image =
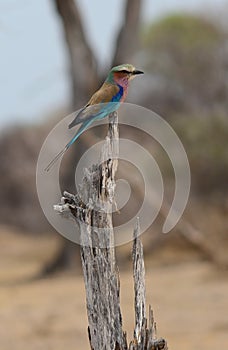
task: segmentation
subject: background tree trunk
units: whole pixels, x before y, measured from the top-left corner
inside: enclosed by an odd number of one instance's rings
[[[117,38],[115,54],[114,54],[112,67],[113,66],[124,63],[135,63],[133,58],[139,47],[139,38],[140,22],[141,12],[143,1],[141,0],[126,0],[125,17],[124,15],[123,23]]]
[[[97,64],[91,48],[88,43],[84,31],[79,11],[77,5],[76,0],[54,0],[55,5],[63,25],[63,30],[67,47],[69,54],[69,58],[70,62],[69,67],[69,74],[72,87],[72,104],[73,108],[77,108],[81,107],[86,103],[88,98],[97,86],[98,79],[97,70]]]

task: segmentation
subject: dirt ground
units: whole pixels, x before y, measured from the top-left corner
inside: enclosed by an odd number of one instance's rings
[[[43,264],[57,249],[57,240],[43,237],[38,238],[19,235],[1,228],[0,233],[0,350],[42,350],[89,349],[87,337],[87,324],[84,287],[82,275],[73,271],[59,274],[48,279],[29,280],[29,277],[35,275]],[[170,350],[192,350],[198,349],[205,350],[228,349],[228,279],[227,273],[218,271],[208,262],[195,259],[181,263],[159,264],[153,265],[150,258],[146,263],[147,302],[152,304],[158,328],[158,335],[167,339]],[[134,323],[133,310],[133,287],[131,269],[124,269],[121,273],[121,301],[123,316],[123,327],[131,338]]]

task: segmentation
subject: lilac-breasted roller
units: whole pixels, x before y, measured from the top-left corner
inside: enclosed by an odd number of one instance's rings
[[[104,118],[119,108],[121,102],[124,102],[128,92],[129,81],[138,75],[144,73],[141,71],[136,69],[133,65],[129,64],[121,64],[123,65],[116,66],[111,69],[105,81],[99,90],[95,92],[87,104],[82,108],[74,119],[69,125],[68,127],[71,128],[78,124],[81,124],[80,128],[69,142],[55,157],[48,165],[45,169],[47,171],[51,170],[50,169],[55,163],[68,149],[88,127],[90,125],[95,121]]]

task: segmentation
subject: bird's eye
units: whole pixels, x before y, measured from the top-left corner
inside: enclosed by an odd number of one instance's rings
[[[119,72],[127,74],[131,73],[127,70],[124,69]]]

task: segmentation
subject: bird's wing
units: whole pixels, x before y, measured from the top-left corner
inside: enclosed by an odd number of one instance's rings
[[[81,109],[75,118],[69,125],[68,127],[71,128],[78,124],[79,124],[88,120],[98,115],[105,110],[105,106],[110,102],[112,101],[114,96],[116,96],[119,92],[119,87],[116,85],[105,83],[104,83],[100,89],[93,95],[86,106]]]

